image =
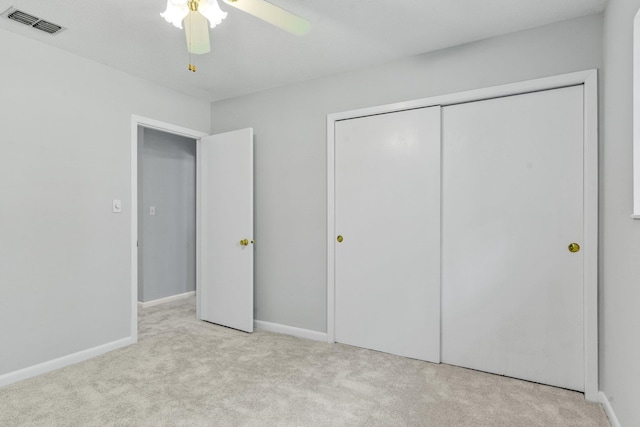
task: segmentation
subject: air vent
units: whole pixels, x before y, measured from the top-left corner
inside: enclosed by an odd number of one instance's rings
[[[7,15],[8,18],[21,23],[32,26],[32,25],[37,23],[40,20],[37,17],[30,15],[18,10],[15,10]]]
[[[41,20],[36,23],[32,27],[48,33],[51,34],[55,34],[59,32],[64,28],[60,26],[49,22],[44,20]]]
[[[67,29],[61,26],[39,18],[35,16],[14,8],[15,7],[11,7],[0,15],[16,22],[29,26],[33,28],[47,33],[51,35],[55,35]]]

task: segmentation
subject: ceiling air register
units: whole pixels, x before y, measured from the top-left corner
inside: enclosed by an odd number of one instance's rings
[[[17,9],[11,7],[0,15],[11,20],[28,26],[51,35],[56,35],[67,29],[66,28]]]

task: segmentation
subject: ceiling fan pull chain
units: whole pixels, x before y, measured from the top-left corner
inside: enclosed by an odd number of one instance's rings
[[[188,66],[189,71],[196,72],[196,67],[193,55],[193,54],[189,45],[189,68]],[[190,0],[189,4],[192,11],[193,11],[192,4],[195,3],[195,10],[197,10],[197,2],[192,1]],[[193,26],[188,26],[189,35],[191,35],[192,27]],[[192,15],[190,14],[186,19],[190,19]],[[191,37],[189,37],[189,40],[191,40]]]
[[[190,55],[190,70],[195,73],[196,71],[196,66],[194,56],[191,52]]]

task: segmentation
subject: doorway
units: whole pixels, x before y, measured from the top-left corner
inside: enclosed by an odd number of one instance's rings
[[[139,139],[143,136],[143,129],[150,129],[181,137],[188,138],[197,141],[208,134],[202,132],[149,118],[136,115],[131,115],[131,197],[130,201],[131,211],[131,239],[130,243],[131,251],[131,310],[130,329],[132,338],[136,341],[138,340],[138,312],[139,304],[138,300],[139,282],[139,230],[141,222],[140,217],[144,214],[138,210],[139,201],[138,192],[138,183],[141,175],[139,165],[139,147],[140,143]],[[198,263],[196,258],[196,269]],[[196,288],[197,286],[197,276],[196,278]]]
[[[138,138],[145,133],[139,128],[150,129],[193,140],[196,146],[195,209],[196,252],[195,259],[196,318],[249,332],[253,329],[253,129],[249,128],[213,135],[132,114],[131,127],[131,256],[131,336],[135,342],[138,338],[138,281],[139,277],[138,240],[139,218],[145,214],[149,215],[152,205],[148,204],[143,211],[138,209],[138,189],[139,173]],[[241,325],[235,322],[241,314]]]
[[[196,294],[196,140],[155,129],[138,126],[138,301],[143,308]]]

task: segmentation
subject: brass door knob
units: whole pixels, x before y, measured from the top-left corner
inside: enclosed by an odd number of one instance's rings
[[[344,241],[343,240],[343,236],[342,235],[338,235],[337,237],[337,241],[340,242]]]
[[[572,243],[568,245],[568,248],[570,252],[575,253],[579,251],[580,249],[580,245],[576,243]]]
[[[249,243],[247,239],[242,239],[244,240],[240,240],[240,245],[243,246],[247,246]]]

